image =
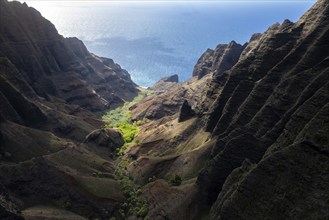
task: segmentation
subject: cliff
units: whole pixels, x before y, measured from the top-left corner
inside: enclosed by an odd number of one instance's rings
[[[329,214],[326,210],[329,192],[320,186],[328,184],[327,170],[323,168],[328,166],[328,133],[329,77],[328,73],[329,63],[329,47],[328,43],[329,35],[329,2],[324,0],[319,0],[296,24],[287,20],[281,24],[275,24],[257,39],[258,42],[241,55],[238,63],[228,71],[228,78],[221,92],[211,106],[206,122],[206,130],[211,132],[216,141],[212,149],[209,165],[200,173],[197,183],[206,203],[212,204],[211,219],[323,219],[328,218]]]

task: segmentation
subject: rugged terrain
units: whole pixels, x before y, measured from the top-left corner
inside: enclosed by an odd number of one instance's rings
[[[130,79],[130,75],[111,59],[99,57],[88,52],[83,43],[75,38],[63,38],[49,21],[42,17],[38,11],[18,2],[9,2],[0,0],[0,157],[1,219],[13,219],[15,215],[30,219],[56,218],[73,219],[82,219],[96,217],[104,219],[112,215],[113,211],[124,199],[114,175],[115,166],[109,156],[118,147],[124,145],[120,132],[110,129],[96,130],[104,127],[104,122],[99,119],[102,112],[132,100],[140,90]]]
[[[0,72],[0,132],[0,218],[5,219],[109,219],[113,217],[120,219],[228,219],[329,219],[329,170],[329,2],[324,0],[319,1],[295,23],[288,20],[272,25],[266,32],[253,35],[248,43],[241,45],[233,41],[228,44],[220,44],[214,50],[209,49],[200,57],[189,80],[179,84],[177,75],[162,79],[145,93],[131,81],[128,73],[110,59],[98,57],[89,53],[79,39],[66,39],[59,35],[53,25],[42,17],[38,12],[24,4],[13,2],[0,1]],[[139,132],[127,142],[127,134],[123,129],[102,128],[106,122],[99,119],[104,110],[112,109],[124,103],[124,106],[112,111],[110,119],[131,125]],[[139,91],[148,95],[141,100],[131,102]],[[35,30],[29,32],[31,23],[36,23]]]
[[[286,20],[281,24],[274,24],[265,33],[253,35],[248,44],[242,46],[232,42],[227,45],[220,45],[214,50],[208,49],[199,60],[195,67],[191,81],[206,80],[200,91],[183,96],[196,112],[196,117],[180,123],[177,120],[183,112],[177,113],[175,117],[169,116],[150,122],[140,134],[144,143],[139,144],[137,152],[142,154],[132,167],[132,172],[136,179],[143,182],[147,176],[154,175],[166,180],[179,173],[183,180],[182,185],[174,189],[168,188],[160,180],[145,186],[145,195],[154,206],[149,214],[155,219],[189,219],[193,218],[228,219],[327,219],[329,215],[328,203],[329,199],[329,192],[324,186],[328,184],[328,172],[329,106],[329,1],[319,0],[296,24]],[[193,102],[194,94],[198,94],[200,98]],[[185,82],[182,87],[188,87],[189,82]],[[132,111],[139,112],[137,108]]]

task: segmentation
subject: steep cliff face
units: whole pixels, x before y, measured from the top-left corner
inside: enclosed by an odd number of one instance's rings
[[[217,139],[212,149],[212,155],[208,165],[199,176],[197,182],[203,197],[208,204],[214,203],[211,214],[212,219],[326,219],[329,215],[325,207],[329,197],[328,190],[320,186],[328,184],[327,170],[323,168],[328,166],[327,153],[328,149],[329,61],[329,2],[324,0],[320,0],[295,24],[287,20],[281,24],[276,24],[269,28],[264,34],[253,37],[251,46],[247,46],[236,65],[228,71],[228,78],[222,90],[210,108],[210,114],[207,119],[206,129]]]
[[[207,111],[208,109],[207,107],[213,102],[215,98],[220,92],[227,78],[226,72],[234,66],[238,61],[247,44],[243,45],[237,44],[234,40],[228,44],[219,44],[214,50],[208,49],[200,58],[194,68],[193,72],[193,76],[199,79],[207,75],[211,75],[211,82],[209,85],[206,96],[203,97],[202,111]]]
[[[194,68],[193,72],[193,76],[195,76],[199,79],[208,74],[213,74],[217,76],[223,75],[224,72],[230,69],[234,66],[239,59],[240,55],[244,49],[246,45],[242,46],[243,45],[237,44],[234,40],[228,44],[219,44],[215,50],[209,49],[200,57],[197,63]]]

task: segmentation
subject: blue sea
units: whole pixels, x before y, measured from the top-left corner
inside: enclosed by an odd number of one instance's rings
[[[161,78],[175,73],[179,75],[181,82],[191,77],[193,68],[198,59],[207,48],[215,48],[218,43],[227,43],[233,40],[242,44],[248,41],[253,33],[262,32],[275,22],[281,22],[287,18],[295,22],[316,1],[308,0],[306,1],[214,1],[209,2],[203,1],[196,2],[166,1],[77,1],[27,1],[28,5],[35,7],[49,20],[55,25],[60,34],[66,37],[76,36],[84,42],[90,52],[113,59],[131,74],[133,81],[142,86],[146,87],[152,85]]]

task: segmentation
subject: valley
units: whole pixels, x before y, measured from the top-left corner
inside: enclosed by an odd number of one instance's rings
[[[147,89],[139,87],[131,79],[129,73],[111,59],[98,56],[89,52],[78,38],[65,38],[58,33],[55,27],[36,10],[23,3],[0,0],[0,214],[0,219],[24,219],[31,220],[52,219],[91,219],[95,220],[136,219],[180,219],[256,220],[299,219],[328,219],[329,147],[329,1],[319,0],[295,23],[288,20],[274,24],[263,33],[255,33],[247,44],[242,45],[233,41],[205,51],[195,65],[190,79],[180,83],[177,75],[165,77]]]

